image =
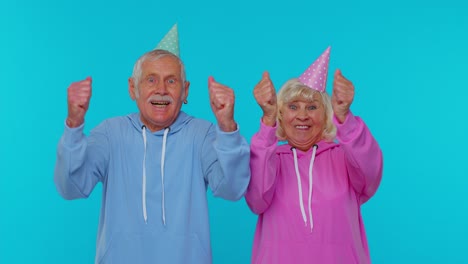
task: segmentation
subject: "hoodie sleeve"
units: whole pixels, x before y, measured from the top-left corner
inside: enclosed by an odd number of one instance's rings
[[[54,174],[54,182],[59,193],[63,198],[68,199],[87,198],[97,183],[103,179],[106,174],[108,161],[108,140],[105,133],[105,125],[103,123],[92,131],[87,138],[83,132],[84,124],[76,128],[70,128],[65,125],[65,130],[59,142],[57,149],[57,157]]]
[[[353,188],[357,192],[361,205],[368,200],[374,195],[380,183],[382,176],[383,162],[383,158],[381,150],[378,144],[363,121],[359,117],[355,116],[350,112],[346,118],[343,124],[339,124],[338,120],[334,117],[334,122],[337,128],[337,139],[344,150],[349,180]]]
[[[246,140],[240,134],[239,129],[232,132],[223,132],[216,126],[212,125],[209,130],[207,136],[203,145],[202,156],[205,179],[209,185],[215,197],[220,197],[229,200],[238,200],[244,196],[246,190],[250,180],[249,160],[250,156],[249,146]]]
[[[260,129],[253,137],[251,143],[251,153],[250,166],[252,177],[245,197],[247,203],[252,211],[256,214],[261,214],[268,208],[272,200],[276,184],[278,157],[276,151],[278,141],[276,135],[276,127],[271,127],[267,126],[261,122]]]

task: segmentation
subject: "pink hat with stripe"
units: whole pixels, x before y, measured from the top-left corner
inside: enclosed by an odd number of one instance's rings
[[[301,83],[311,88],[320,92],[325,92],[328,70],[330,51],[331,47],[328,47],[312,65],[298,78]]]

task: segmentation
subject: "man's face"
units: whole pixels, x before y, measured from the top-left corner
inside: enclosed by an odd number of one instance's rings
[[[135,99],[140,112],[141,120],[147,128],[154,132],[170,126],[176,119],[180,111],[183,101],[187,98],[189,83],[187,82],[183,83],[181,76],[181,66],[178,60],[171,56],[165,56],[154,61],[147,60],[142,65],[142,73],[138,84],[134,83],[132,78],[129,82],[129,89],[132,99]],[[138,91],[135,89],[135,85],[138,85]]]

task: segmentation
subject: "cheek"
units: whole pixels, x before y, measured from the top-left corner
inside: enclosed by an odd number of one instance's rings
[[[144,101],[140,95],[139,97],[137,97],[136,101],[138,106],[140,107],[144,107],[145,104]]]
[[[178,97],[180,98],[184,98],[185,96],[185,91],[182,86],[178,92],[177,90]]]
[[[282,111],[282,118],[284,121],[284,122],[288,123],[293,121],[295,116],[294,115],[292,112],[288,111],[284,111],[283,113]]]
[[[140,85],[136,91],[135,90],[136,96],[141,97],[145,97],[146,92],[147,94],[147,89],[145,89],[145,87],[141,85]]]
[[[284,131],[289,135],[294,134],[295,128],[289,121],[287,124],[286,122],[283,126]]]
[[[322,111],[316,111],[318,112],[314,112],[312,116],[313,120],[317,123],[324,123],[325,121],[325,113]]]
[[[183,101],[185,96],[185,92],[184,91],[180,91],[182,92],[178,93],[178,98],[182,101]]]
[[[316,120],[315,118],[315,123],[318,130],[320,131],[324,130],[326,125],[325,118],[321,116],[317,116]]]

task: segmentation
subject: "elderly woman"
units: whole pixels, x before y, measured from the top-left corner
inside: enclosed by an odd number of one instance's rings
[[[382,175],[382,152],[363,120],[351,113],[350,108],[354,95],[354,85],[342,75],[340,70],[335,71],[332,98],[325,92],[329,53],[329,47],[322,55],[299,79],[295,78],[286,82],[280,90],[277,97],[268,73],[264,73],[261,81],[255,86],[254,93],[257,102],[263,111],[260,129],[253,137],[251,143],[251,181],[245,197],[249,206],[254,213],[259,215],[253,244],[252,263],[360,263],[371,263],[360,206],[371,198],[378,188]],[[278,145],[278,141],[286,141],[287,144]]]

